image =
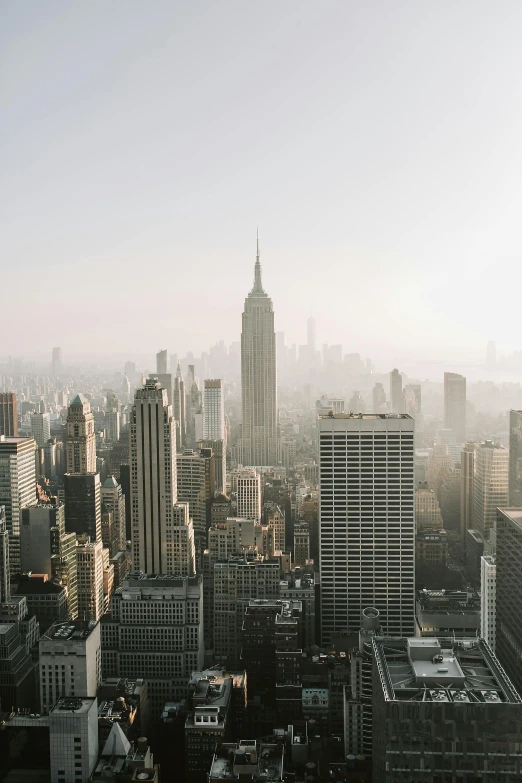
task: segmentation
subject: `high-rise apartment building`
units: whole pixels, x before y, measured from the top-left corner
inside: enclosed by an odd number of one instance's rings
[[[46,711],[51,709],[60,697],[68,697],[83,696],[94,697],[101,684],[101,636],[99,623],[78,620],[53,624],[39,639],[39,673],[41,710]]]
[[[65,524],[65,506],[59,503],[38,503],[40,504],[22,509],[22,517],[20,538],[21,568],[23,572],[32,572],[38,574],[45,574],[51,579],[60,579],[67,592],[67,608],[70,617],[75,618],[77,614],[77,574],[76,533],[66,533]]]
[[[91,411],[90,403],[83,395],[79,394],[73,400],[69,406],[66,427],[66,473],[96,473],[96,439],[94,427],[94,415]]]
[[[237,478],[237,516],[246,519],[252,519],[256,521],[261,521],[261,516],[262,501],[261,494],[261,476],[256,470],[245,470],[240,472]]]
[[[481,599],[481,613],[480,634],[494,651],[496,647],[496,561],[494,556],[490,555],[483,555],[481,559],[481,587],[480,591]]]
[[[522,507],[522,411],[518,410],[510,410],[509,419],[509,503],[510,507]]]
[[[390,374],[390,411],[394,413],[402,413],[404,408],[403,389],[403,384],[402,377],[398,369],[394,368]]]
[[[326,644],[338,633],[359,630],[362,609],[371,605],[379,610],[382,627],[390,634],[406,636],[413,634],[415,608],[414,589],[415,522],[414,517],[414,420],[406,414],[359,415],[340,414],[319,416],[320,527],[320,554],[322,643]]]
[[[201,576],[182,577],[137,574],[130,575],[112,597],[111,612],[102,619],[101,627],[102,643],[102,667],[104,676],[135,677],[137,670],[147,681],[152,715],[159,715],[166,701],[185,698],[187,683],[192,672],[201,670],[203,666],[204,647],[203,642],[203,601]]]
[[[274,315],[272,302],[262,287],[259,247],[258,242],[255,269],[254,286],[246,298],[242,321],[241,349],[242,407],[242,436],[240,446],[241,464],[251,466],[269,466],[277,464],[278,460],[277,386],[276,367],[276,351],[274,325]]]
[[[130,425],[132,545],[134,568],[150,574],[171,574],[179,567],[181,553],[176,546],[182,532],[187,547],[186,553],[188,563],[193,563],[191,522],[182,503],[178,507],[177,499],[175,437],[175,425],[172,414],[172,407],[168,404],[167,391],[152,377],[136,393]],[[181,526],[188,526],[186,531],[174,531]]]
[[[496,655],[520,694],[522,693],[522,614],[520,598],[522,594],[522,508],[504,508],[497,509],[496,531]]]
[[[444,424],[445,428],[453,430],[458,444],[463,444],[466,440],[466,377],[455,373],[444,372]]]
[[[0,505],[5,507],[6,524],[9,535],[10,547],[10,565],[12,573],[17,573],[20,569],[20,534],[21,512],[22,508],[36,504],[36,483],[35,456],[36,444],[33,438],[17,437],[10,437],[0,434]]]
[[[43,447],[51,437],[50,420],[50,413],[45,413],[36,412],[31,415],[31,434],[35,441],[38,447]]]
[[[101,540],[101,490],[100,477],[98,473],[65,473],[64,478],[64,492],[66,528],[67,532],[73,532],[79,535],[88,534],[93,541]]]
[[[6,393],[0,393],[0,435],[4,435],[10,437],[18,436],[17,402],[16,394],[12,392],[8,392]]]
[[[477,443],[467,442],[464,446],[461,453],[461,466],[460,475],[461,479],[460,500],[460,537],[462,548],[466,544],[467,531],[473,528],[473,493],[475,473],[475,455]]]
[[[491,441],[486,441],[477,445],[475,456],[475,471],[473,489],[473,529],[479,532],[486,542],[489,538],[490,529],[494,527],[497,507],[506,507],[508,503],[509,457],[509,451],[503,447],[495,444]]]

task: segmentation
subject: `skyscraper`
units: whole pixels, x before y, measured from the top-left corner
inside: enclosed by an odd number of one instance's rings
[[[4,435],[10,437],[16,437],[18,433],[17,406],[17,399],[15,393],[11,392],[0,393],[0,435]]]
[[[384,413],[386,410],[386,395],[384,389],[383,383],[376,383],[373,390],[372,395],[372,413]]]
[[[174,398],[173,411],[176,424],[176,452],[181,451],[185,444],[186,421],[185,412],[186,401],[185,396],[185,387],[179,360],[177,364],[176,376],[174,379],[174,389],[173,394]]]
[[[163,374],[167,374],[168,370],[167,369],[168,359],[167,350],[160,350],[156,355],[156,370],[159,375]]]
[[[520,597],[522,593],[522,510],[518,508],[504,508],[497,509],[496,533],[496,655],[520,694],[522,690],[522,614]]]
[[[212,448],[214,456],[216,480],[216,489],[222,492],[226,491],[226,434],[224,400],[224,385],[222,379],[204,379],[203,427],[203,434],[202,447]]]
[[[69,407],[66,426],[66,473],[96,473],[96,438],[94,430],[94,416],[89,402],[83,395],[79,394],[74,398]]]
[[[177,537],[174,528],[181,526],[186,527],[187,546],[185,552],[188,562],[194,563],[192,523],[183,504],[177,504],[175,437],[175,426],[171,407],[168,403],[167,393],[154,378],[149,378],[143,388],[137,389],[130,424],[132,553],[134,569],[151,574],[172,574],[176,569],[182,553],[176,549]]]
[[[522,507],[522,411],[518,410],[510,410],[509,429],[509,505],[512,507]]]
[[[17,573],[20,568],[20,525],[22,508],[36,504],[36,486],[35,455],[36,445],[33,438],[17,437],[7,437],[0,434],[0,506],[5,506],[6,526],[9,534],[10,560],[10,566],[13,573]]]
[[[444,424],[445,428],[454,430],[457,444],[465,443],[466,438],[466,377],[455,373],[444,372]]]
[[[106,439],[114,443],[118,442],[120,435],[120,404],[116,394],[111,390],[107,390],[107,401],[105,419]]]
[[[258,522],[261,520],[261,476],[254,470],[244,470],[238,475],[237,482],[237,516],[240,518],[254,520]]]
[[[31,415],[31,433],[38,447],[43,447],[50,438],[50,413],[45,413],[36,412]]]
[[[402,413],[404,408],[402,377],[398,369],[393,369],[390,375],[390,398],[391,412],[396,413]]]
[[[422,403],[421,388],[420,384],[407,384],[404,388],[404,412],[405,412],[414,417],[418,416],[422,411]]]
[[[57,376],[61,372],[62,368],[62,349],[59,347],[54,347],[52,350],[52,372],[53,376]]]
[[[90,536],[93,541],[101,540],[101,487],[99,473],[65,473],[64,479],[65,516],[67,532],[72,532],[78,535],[86,534]]]
[[[475,455],[477,443],[467,442],[464,447],[461,453],[461,469],[460,473],[461,479],[460,510],[460,532],[461,544],[464,548],[468,529],[473,529],[473,493],[475,473]]]
[[[262,285],[259,246],[258,241],[254,283],[253,288],[246,298],[242,320],[241,349],[242,407],[242,436],[240,445],[241,461],[243,465],[254,466],[270,466],[278,463],[277,397],[276,354],[273,305]]]
[[[490,529],[494,527],[497,507],[504,507],[508,505],[509,451],[503,447],[495,445],[492,441],[486,441],[477,445],[475,456],[475,469],[473,491],[473,529],[479,532],[486,542],[489,538]]]
[[[8,602],[10,595],[10,578],[9,555],[9,539],[6,518],[5,507],[0,504],[0,607]]]
[[[322,644],[328,643],[335,634],[359,629],[362,609],[373,605],[380,613],[381,625],[388,635],[411,635],[414,631],[414,564],[415,542],[414,507],[414,420],[406,414],[370,415],[320,415],[319,423],[321,620],[322,624]]]

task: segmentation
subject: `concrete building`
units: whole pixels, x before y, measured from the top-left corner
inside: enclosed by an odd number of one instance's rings
[[[31,434],[35,441],[38,447],[43,447],[51,437],[50,414],[48,413],[42,413],[36,412],[31,415]]]
[[[170,574],[179,569],[179,559],[181,554],[176,547],[179,536],[176,530],[180,524],[190,524],[183,506],[177,506],[176,458],[175,445],[175,425],[166,392],[155,379],[146,380],[145,386],[136,392],[130,426],[132,546],[134,568],[146,572],[160,574]],[[188,546],[192,539],[192,533],[187,529],[185,537]],[[188,562],[193,562],[193,552],[186,550]]]
[[[7,527],[7,523],[5,510],[5,506],[0,505],[0,607],[7,604],[11,594],[10,587],[9,542],[9,532]]]
[[[48,712],[60,697],[73,697],[82,696],[95,697],[101,682],[101,643],[100,624],[96,622],[74,621],[54,623],[39,640],[39,666],[40,700],[42,712]]]
[[[17,400],[15,392],[6,392],[4,393],[0,393],[0,436],[4,435],[7,437],[18,437]]]
[[[98,621],[102,616],[105,610],[104,585],[104,574],[105,568],[104,549],[102,541],[91,541],[89,536],[79,536],[77,546],[78,612],[78,619],[86,621]]]
[[[416,535],[415,544],[415,550],[416,562],[420,567],[422,564],[431,565],[437,565],[446,566],[448,557],[448,533],[444,530],[428,530]]]
[[[475,456],[475,472],[473,490],[473,528],[479,532],[486,542],[489,538],[490,529],[494,527],[497,507],[506,507],[508,503],[509,463],[509,451],[503,447],[495,444],[491,441],[486,441],[477,445]]]
[[[100,495],[101,501],[105,506],[113,515],[113,525],[115,532],[115,542],[117,546],[117,551],[125,551],[126,547],[126,527],[125,498],[121,486],[114,476],[108,476],[102,486]]]
[[[213,623],[214,633],[214,651],[216,660],[227,667],[236,669],[240,662],[241,642],[240,635],[245,609],[251,599],[277,599],[279,595],[280,567],[278,561],[267,561],[261,556],[253,556],[251,560],[239,555],[229,557],[227,562],[216,562],[213,567],[214,605]]]
[[[455,373],[444,372],[444,424],[445,428],[453,430],[457,444],[463,444],[466,440],[466,377]]]
[[[204,412],[203,427],[203,439],[208,440],[226,440],[224,399],[224,384],[222,379],[206,379],[204,382],[204,387],[203,408]]]
[[[372,394],[372,412],[380,414],[386,412],[386,394],[382,383],[376,383],[373,389]],[[343,410],[338,412],[344,412],[344,405]]]
[[[496,561],[494,556],[488,555],[483,555],[481,559],[481,613],[480,634],[490,646],[494,652],[496,648]]]
[[[101,622],[102,645],[102,668],[104,677],[142,677],[147,680],[152,719],[159,719],[165,701],[185,698],[187,683],[192,672],[203,669],[203,598],[201,577],[176,577],[135,573],[128,576],[112,597],[110,614],[105,615]]]
[[[444,527],[438,499],[434,490],[424,485],[420,485],[415,491],[415,513],[416,533],[422,533],[429,530],[440,530]]]
[[[283,552],[286,550],[285,514],[281,507],[275,502],[270,501],[263,504],[263,513],[265,525],[274,530],[274,546],[276,551]]]
[[[64,492],[66,528],[67,532],[72,532],[78,535],[89,535],[93,541],[101,540],[101,488],[100,475],[96,473],[65,473],[64,478]]]
[[[262,497],[261,494],[261,476],[256,470],[242,470],[237,477],[237,516],[246,519],[252,519],[258,522],[261,520]]]
[[[90,403],[83,395],[79,394],[72,401],[69,407],[66,425],[66,472],[74,474],[96,473],[96,439],[94,423],[94,415],[91,411]]]
[[[0,702],[3,708],[15,710],[28,707],[32,709],[36,708],[34,667],[31,656],[28,652],[23,635],[23,629],[19,622],[10,617],[5,617],[2,612],[0,619]]]
[[[168,374],[168,357],[167,350],[160,350],[156,355],[156,371],[158,375],[163,374]]]
[[[121,413],[120,415],[120,403],[114,392],[108,389],[107,394],[107,399],[105,419],[106,440],[116,444],[119,441],[120,435]]]
[[[185,407],[186,403],[184,382],[179,361],[178,360],[176,375],[174,379],[174,397],[173,412],[176,423],[176,451],[179,452],[185,447],[186,427]]]
[[[410,635],[414,629],[414,561],[415,557],[414,476],[414,420],[406,414],[398,415],[391,414],[350,416],[345,414],[319,417],[321,625],[322,645],[328,643],[335,634],[358,631],[362,609],[373,605],[380,613],[382,627],[390,634]]]
[[[276,346],[274,327],[274,315],[272,302],[262,287],[259,247],[258,241],[255,268],[254,286],[246,298],[242,320],[241,349],[242,417],[242,436],[240,442],[240,464],[256,467],[277,465],[278,461],[278,448]]]
[[[95,766],[98,757],[97,702],[95,697],[61,697],[52,708],[49,715],[49,726],[51,773],[50,779],[51,783],[84,783],[89,780]]]
[[[422,393],[420,384],[407,384],[404,388],[404,412],[410,415],[414,418],[418,417],[422,412]]]
[[[520,598],[522,591],[522,508],[499,508],[497,512],[496,535],[496,654],[518,691],[522,694],[522,622]]]
[[[467,442],[464,446],[461,455],[461,469],[460,473],[461,479],[460,504],[460,536],[461,546],[464,547],[466,542],[468,529],[473,528],[473,493],[475,473],[475,455],[477,443]]]
[[[51,579],[59,580],[65,589],[69,616],[73,618],[77,617],[78,607],[76,533],[66,533],[65,524],[65,509],[63,504],[40,504],[23,509],[20,542],[22,571],[46,575]]]
[[[518,410],[510,410],[509,419],[509,506],[513,508],[516,507],[522,507],[522,411]]]
[[[482,640],[373,638],[372,642],[373,656],[373,739],[372,758],[374,779],[384,783],[430,780],[468,780],[478,779],[492,783],[504,779],[518,780],[522,774],[522,754],[517,750],[522,740],[522,700],[489,646]]]
[[[193,521],[196,548],[200,553],[206,545],[207,532],[210,525],[210,506],[216,490],[215,475],[215,465],[214,456],[210,449],[202,449],[198,452],[190,449],[185,449],[182,454],[178,454],[176,459],[177,467],[177,495],[180,502],[188,503],[190,516]]]
[[[390,374],[390,412],[399,414],[404,412],[404,405],[403,386],[402,377],[398,369],[393,369]]]
[[[416,637],[439,637],[471,638],[480,636],[480,595],[476,592],[467,592],[455,590],[430,590],[424,589],[416,593]]]
[[[307,524],[296,522],[294,526],[294,562],[296,566],[305,567],[310,559],[310,539],[309,530]]]
[[[310,648],[316,644],[316,593],[315,576],[313,570],[296,567],[290,571],[285,572],[279,584],[279,598],[283,600],[300,601],[302,609],[302,643],[303,649]]]
[[[20,569],[20,535],[21,513],[22,508],[36,504],[36,485],[35,456],[36,444],[33,438],[0,436],[0,506],[5,506],[5,518],[10,544],[10,565],[12,573],[17,573]]]
[[[67,588],[63,585],[49,580],[46,574],[21,575],[15,587],[16,597],[24,597],[26,602],[28,616],[34,616],[41,632],[47,629],[55,622],[65,622],[69,617]]]

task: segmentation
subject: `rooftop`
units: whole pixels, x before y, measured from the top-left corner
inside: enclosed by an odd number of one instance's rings
[[[438,638],[382,639],[374,638],[373,649],[386,701],[423,701],[472,703],[522,703],[521,699],[487,643],[481,639],[460,639]]]
[[[321,413],[317,415],[321,419],[327,419],[331,418],[336,419],[348,419],[371,420],[395,420],[400,419],[411,420],[412,418],[409,414],[389,413],[375,414],[351,413],[335,413],[331,412],[325,414]]]
[[[82,394],[78,394],[72,401],[69,405],[82,405],[89,403],[89,400]]]
[[[82,641],[89,637],[91,633],[98,624],[94,621],[71,620],[66,622],[57,622],[52,625],[45,634],[41,637],[41,641]]]
[[[51,710],[51,714],[63,714],[67,713],[80,714],[86,713],[91,709],[92,705],[96,703],[96,697],[62,697]]]
[[[516,526],[522,530],[522,508],[513,508],[499,507],[498,511],[511,520]]]
[[[275,742],[248,740],[242,740],[238,743],[225,743],[217,746],[209,777],[211,781],[218,780],[240,780],[238,779],[257,781],[279,781],[283,779],[283,758],[284,750]]]

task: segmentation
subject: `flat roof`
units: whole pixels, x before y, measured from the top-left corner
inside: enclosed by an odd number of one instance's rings
[[[390,413],[375,414],[349,413],[319,413],[318,416],[321,419],[344,419],[377,420],[389,420],[406,419],[410,420],[414,417],[408,414]]]
[[[498,507],[498,511],[504,516],[510,519],[516,526],[522,530],[522,508]]]
[[[42,641],[79,641],[87,639],[98,623],[95,621],[88,621],[77,620],[55,623],[48,630],[41,638]]]
[[[55,706],[51,709],[51,713],[64,713],[81,714],[89,711],[89,710],[96,701],[96,697],[63,697],[58,700]]]

